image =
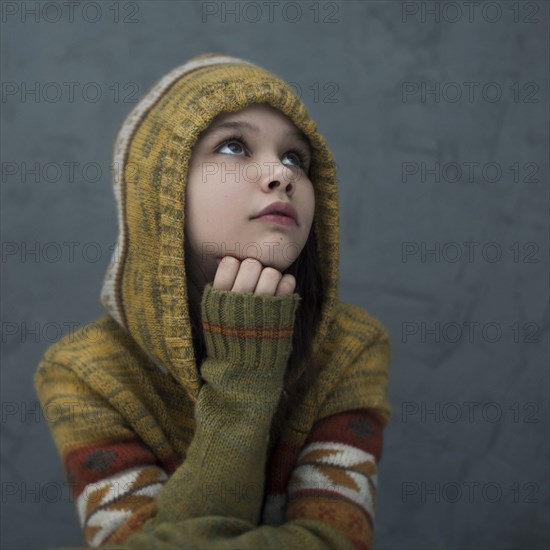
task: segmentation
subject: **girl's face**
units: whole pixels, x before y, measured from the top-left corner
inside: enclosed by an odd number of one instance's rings
[[[296,260],[305,245],[312,225],[315,207],[314,188],[308,176],[311,160],[311,151],[307,138],[284,114],[267,104],[253,104],[240,111],[219,114],[201,135],[192,150],[186,191],[185,230],[191,254],[189,265],[194,275],[204,282],[213,281],[220,259],[227,255],[242,260],[248,257],[258,259],[265,267],[269,266],[283,272]],[[296,213],[296,223],[282,224],[264,219],[254,219],[262,210],[278,200],[291,205]]]

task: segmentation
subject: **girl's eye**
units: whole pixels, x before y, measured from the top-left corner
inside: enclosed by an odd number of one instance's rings
[[[297,165],[298,167],[302,167],[304,163],[303,164],[303,160],[300,154],[300,153],[293,151],[289,151],[288,155],[290,156],[294,156],[297,160],[298,164]]]
[[[226,140],[219,148],[218,151],[222,153],[221,149],[225,148],[223,147],[228,147],[233,152],[239,152],[234,150],[237,149],[242,148],[242,144],[238,142],[240,141],[239,140],[233,139],[228,139],[230,140]]]
[[[227,148],[232,153],[239,154],[240,149],[244,153],[247,146],[246,142],[242,136],[232,136],[227,139],[215,150],[220,153],[227,154],[222,149]],[[305,166],[307,155],[305,151],[295,150],[290,150],[284,156],[295,157],[297,163],[290,165],[305,169]]]

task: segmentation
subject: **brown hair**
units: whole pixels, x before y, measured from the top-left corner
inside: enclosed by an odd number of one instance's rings
[[[292,347],[285,375],[284,386],[275,415],[272,422],[269,442],[271,450],[284,426],[287,414],[293,406],[297,404],[314,379],[317,372],[318,365],[314,364],[312,356],[312,345],[321,316],[321,312],[325,298],[317,254],[315,233],[312,227],[305,245],[299,256],[285,272],[294,275],[296,282],[296,291],[302,298],[297,310],[292,341]],[[200,309],[195,309],[196,305],[190,304],[190,316],[195,354],[199,366],[206,356],[206,351],[202,327]],[[194,284],[188,279],[187,284]],[[186,238],[184,246],[188,247]],[[191,256],[185,253],[186,259]]]

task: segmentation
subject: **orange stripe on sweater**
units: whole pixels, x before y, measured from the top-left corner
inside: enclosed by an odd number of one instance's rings
[[[214,335],[222,335],[236,338],[257,339],[286,339],[292,336],[293,329],[265,328],[230,327],[226,325],[219,325],[203,321],[203,329],[208,332]]]

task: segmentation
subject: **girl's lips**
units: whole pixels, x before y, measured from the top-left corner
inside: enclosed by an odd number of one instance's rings
[[[294,219],[290,217],[281,215],[273,214],[267,214],[253,219],[269,223],[274,223],[287,226],[295,226],[297,225]]]
[[[255,217],[260,217],[266,215],[281,215],[289,217],[294,219],[296,225],[298,225],[298,218],[297,213],[294,207],[289,202],[281,201],[275,201],[266,207],[258,213]]]

